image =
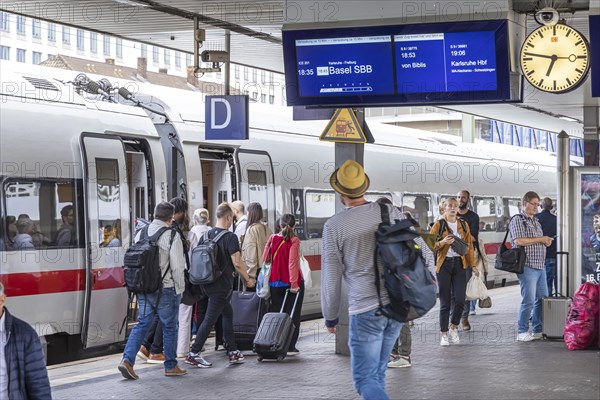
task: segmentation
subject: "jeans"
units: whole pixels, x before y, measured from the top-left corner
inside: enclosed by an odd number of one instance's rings
[[[551,296],[553,292],[552,289],[554,281],[556,275],[557,259],[555,258],[546,258],[545,263],[546,278],[548,290],[548,296]],[[554,288],[555,292],[559,289],[555,286]]]
[[[129,362],[132,366],[135,365],[136,355],[153,321],[155,315],[157,312],[163,327],[163,339],[165,359],[164,366],[165,370],[171,369],[177,366],[175,349],[176,345],[178,308],[181,296],[176,293],[174,288],[163,288],[157,310],[156,306],[159,292],[143,295],[138,295],[137,299],[139,310],[138,322],[133,329],[129,337],[124,351],[123,358]]]
[[[531,268],[525,265],[524,272],[517,275],[520,284],[522,300],[518,318],[518,333],[524,333],[529,331],[529,318],[532,317],[533,329],[533,333],[542,333],[542,299],[548,295],[547,290],[546,273],[545,269],[537,269]]]
[[[464,270],[461,257],[447,257],[444,261],[437,275],[439,288],[440,308],[440,314],[439,319],[441,332],[447,332],[449,326],[451,302],[451,292],[453,292],[455,300],[452,310],[452,314],[451,323],[457,326],[460,322],[465,304],[466,288],[465,268]]]
[[[206,313],[197,331],[195,340],[190,351],[196,354],[200,352],[219,316],[222,315],[223,327],[223,335],[226,347],[228,351],[234,351],[238,349],[235,340],[233,326],[233,310],[231,305],[232,285],[230,281],[222,279],[219,282],[203,287],[205,293],[208,297],[208,305]]]
[[[360,314],[350,315],[349,324],[349,346],[351,353],[351,366],[354,386],[358,393],[366,400],[376,400],[389,399],[385,391],[385,376],[388,360],[394,343],[398,337],[402,324],[396,321],[380,315],[376,315],[377,310],[372,310]]]
[[[302,305],[305,291],[304,286],[304,282],[300,282],[300,291],[295,295],[291,293],[288,296],[284,310],[290,316],[296,295],[298,298],[297,303],[294,311],[294,315],[291,316],[294,324],[294,332],[289,347],[290,351],[296,348],[296,344],[299,337]],[[271,302],[269,308],[269,312],[280,312],[286,292],[290,287],[270,287]]]
[[[410,357],[411,353],[412,343],[411,331],[409,323],[405,323],[401,329],[400,334],[395,343],[392,352],[393,353],[401,356]]]

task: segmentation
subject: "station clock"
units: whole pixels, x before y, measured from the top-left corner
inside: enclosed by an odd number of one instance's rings
[[[590,63],[589,56],[590,51],[588,42],[584,36],[575,29],[564,24],[540,26],[528,35],[521,49],[520,60],[521,69],[527,81],[539,90],[552,93],[563,93],[575,89],[584,82],[588,72]]]

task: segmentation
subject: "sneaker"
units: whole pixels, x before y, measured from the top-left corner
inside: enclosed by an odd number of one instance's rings
[[[157,354],[150,354],[147,361],[148,364],[160,364],[164,363],[165,359],[164,353],[161,353]]]
[[[460,339],[458,334],[458,330],[456,329],[451,329],[453,328],[449,329],[448,336],[449,343],[454,344],[458,344],[460,343]]]
[[[476,315],[476,311],[475,310],[471,310],[469,313],[469,315]]]
[[[522,342],[528,342],[534,340],[533,336],[531,333],[527,332],[522,332],[524,333],[519,333],[517,336],[517,341]]]
[[[185,363],[201,368],[208,368],[212,367],[212,363],[211,363],[204,359],[201,355],[194,353],[190,352],[184,361]]]
[[[299,350],[298,349],[294,347],[295,348],[288,349],[287,354],[287,356],[294,356],[299,354]]]
[[[410,358],[409,356],[399,356],[397,360],[389,362],[388,363],[388,368],[404,368],[411,367],[411,363]]]
[[[228,353],[229,360],[230,364],[232,364],[239,363],[244,361],[244,356],[239,350],[235,350]]]
[[[149,351],[146,347],[142,345],[139,350],[136,356],[145,362],[147,361],[150,355]]]
[[[388,360],[388,367],[389,365],[389,364],[398,361],[400,358],[401,357],[397,354],[391,353]]]
[[[118,367],[118,369],[121,373],[124,378],[132,380],[137,380],[139,377],[135,372],[132,365],[126,360],[124,359],[123,358]]]
[[[165,376],[182,376],[187,374],[187,370],[183,369],[178,366],[175,366],[174,368],[167,370],[165,370]]]
[[[462,318],[462,322],[463,330],[465,331],[469,331],[471,330],[471,326],[469,322],[468,317],[464,317]]]
[[[442,335],[441,338],[440,345],[443,346],[449,346],[450,344],[449,340],[447,335]]]
[[[543,336],[541,332],[536,332],[538,333],[533,333],[532,336],[532,340],[540,340],[544,337]]]

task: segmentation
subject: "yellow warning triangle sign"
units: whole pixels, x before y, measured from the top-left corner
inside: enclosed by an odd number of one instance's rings
[[[333,116],[327,125],[320,137],[320,141],[326,141],[350,143],[366,143],[367,141],[361,125],[358,121],[352,109],[348,108],[341,108],[336,110]]]

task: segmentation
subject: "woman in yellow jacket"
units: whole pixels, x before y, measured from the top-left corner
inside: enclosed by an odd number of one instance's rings
[[[436,273],[439,287],[440,307],[440,315],[441,345],[446,346],[459,343],[458,328],[464,305],[466,289],[466,268],[472,268],[474,274],[479,275],[475,262],[473,240],[467,223],[461,221],[457,218],[458,202],[455,198],[450,198],[445,201],[445,211],[444,218],[436,221],[429,234],[436,235],[438,239],[435,243],[434,250],[436,257]],[[454,236],[458,237],[468,244],[465,254],[456,253],[461,250],[457,240],[456,244]],[[454,293],[454,303],[452,313],[452,318],[450,322],[451,293]],[[441,225],[445,225],[442,232],[440,232]]]

